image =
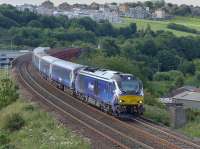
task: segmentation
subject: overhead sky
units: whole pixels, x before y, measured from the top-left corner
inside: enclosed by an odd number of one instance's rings
[[[99,3],[112,2],[122,3],[123,2],[131,2],[142,1],[146,1],[144,0],[50,0],[56,5],[57,5],[63,2],[67,2],[71,4],[76,3],[84,3],[89,4],[94,1]],[[32,4],[37,4],[37,5],[42,3],[42,2],[46,0],[0,0],[0,4],[4,3],[8,3],[14,5],[21,5],[25,3]],[[196,5],[200,6],[200,0],[166,0],[166,2],[169,2],[179,4]]]

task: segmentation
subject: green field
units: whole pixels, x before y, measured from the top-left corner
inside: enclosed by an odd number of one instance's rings
[[[159,30],[163,30],[173,32],[175,35],[180,36],[187,36],[189,35],[196,36],[196,34],[188,33],[179,31],[171,30],[173,29],[168,29],[167,26],[170,23],[174,23],[184,25],[188,27],[193,28],[200,31],[200,18],[182,17],[176,17],[170,20],[162,21],[146,20],[142,19],[138,19],[124,18],[124,22],[119,24],[114,24],[114,26],[119,27],[123,27],[128,25],[132,22],[135,22],[137,24],[138,30],[145,29],[149,23],[149,26],[150,24],[152,30],[156,31]]]

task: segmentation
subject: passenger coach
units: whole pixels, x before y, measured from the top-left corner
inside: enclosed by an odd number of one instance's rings
[[[60,84],[62,89],[66,89],[65,88],[73,90],[74,88],[74,83],[75,77],[77,73],[78,70],[82,68],[83,68],[83,66],[78,64],[73,63],[62,60],[58,60],[60,61],[56,61],[52,63],[52,68],[51,79],[56,82]]]

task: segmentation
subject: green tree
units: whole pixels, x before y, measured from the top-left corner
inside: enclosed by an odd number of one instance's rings
[[[114,39],[110,38],[104,38],[101,42],[101,46],[103,50],[104,53],[105,51],[106,56],[114,56],[120,54],[120,52],[119,48]]]
[[[41,28],[42,26],[42,25],[39,21],[35,20],[33,20],[29,22],[28,25],[28,26],[32,27]]]
[[[146,38],[146,40],[145,38],[143,42],[141,39],[140,43],[141,41],[141,47],[140,50],[141,48],[141,53],[149,56],[155,56],[157,53],[157,48],[155,44],[154,40],[153,40],[150,38]]]
[[[194,75],[196,70],[195,66],[192,62],[184,61],[180,66],[179,68],[181,72],[183,72],[184,75],[189,74],[190,74]]]
[[[159,65],[161,71],[163,71],[176,70],[178,67],[180,62],[180,58],[176,55],[175,55],[169,51],[167,50],[162,50],[164,51],[159,51],[157,55],[157,57],[159,62],[158,66]]]
[[[4,16],[0,13],[0,27],[5,28],[10,28],[14,26],[18,26],[18,23],[15,21],[9,18]]]
[[[178,88],[183,86],[184,84],[184,78],[180,76],[180,78],[179,76],[175,82],[175,86]]]

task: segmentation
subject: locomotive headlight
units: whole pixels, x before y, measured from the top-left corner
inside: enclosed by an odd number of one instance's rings
[[[119,100],[120,103],[126,102],[123,100]]]
[[[144,102],[141,100],[138,102],[141,104]]]

